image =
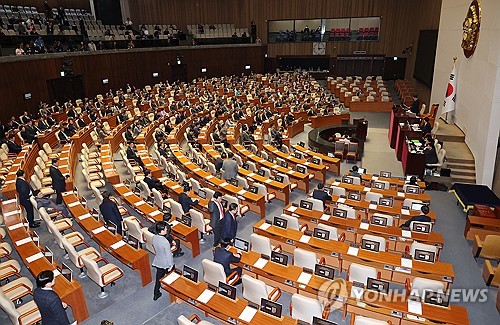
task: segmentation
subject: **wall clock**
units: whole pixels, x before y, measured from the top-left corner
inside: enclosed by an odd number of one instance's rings
[[[316,42],[314,43],[313,44],[313,55],[325,55],[326,53],[326,43],[322,42]]]
[[[467,14],[463,23],[463,37],[461,45],[463,49],[464,54],[466,58],[470,58],[474,53],[477,46],[479,36],[481,19],[481,9],[479,4],[477,0],[473,0],[469,6]]]

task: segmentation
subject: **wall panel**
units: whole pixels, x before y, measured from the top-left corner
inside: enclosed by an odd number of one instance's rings
[[[90,0],[47,0],[49,4],[52,8],[56,8],[63,5],[64,8],[85,9],[90,12]],[[10,5],[23,6],[36,7],[38,12],[44,12],[43,4],[45,0],[4,0],[0,3]]]
[[[16,58],[9,58],[11,62],[0,62],[0,117],[3,122],[10,115],[19,115],[23,110],[36,111],[39,101],[48,101],[48,92],[46,81],[59,77],[64,57],[70,58],[73,63],[73,73],[83,75],[84,91],[87,96],[93,97],[97,94],[106,92],[109,88],[116,89],[123,87],[128,83],[133,86],[142,87],[148,84],[151,85],[170,78],[171,72],[170,64],[175,64],[177,54],[184,56],[183,62],[187,64],[187,78],[191,80],[202,75],[201,68],[207,67],[207,77],[240,74],[248,71],[244,70],[245,65],[250,65],[253,72],[260,73],[264,71],[264,56],[267,47],[251,45],[250,46],[177,48],[106,52],[91,54],[52,55],[45,59],[32,57]],[[27,92],[32,92],[32,100],[25,101],[23,95]],[[159,72],[159,78],[152,78],[152,72]],[[102,85],[103,78],[109,79],[109,84]]]

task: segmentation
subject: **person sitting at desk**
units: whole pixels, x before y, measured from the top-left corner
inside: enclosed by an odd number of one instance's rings
[[[411,112],[418,116],[420,109],[420,102],[417,94],[414,94],[413,97],[413,104],[412,102],[411,106],[403,106],[406,108]]]
[[[144,171],[145,168],[144,163],[143,163],[141,158],[137,155],[134,142],[130,142],[128,147],[126,150],[127,159],[135,161]]]
[[[183,184],[183,191],[179,196],[178,200],[182,207],[184,213],[188,213],[192,206],[196,205],[198,203],[198,199],[192,200],[189,195],[190,189],[190,187],[188,183],[184,183],[186,184]]]
[[[102,194],[103,200],[99,207],[100,212],[104,218],[105,222],[111,222],[115,224],[117,228],[117,233],[122,235],[122,217],[120,213],[117,205],[114,201],[110,199],[111,193],[106,191]]]
[[[323,207],[325,210],[326,205],[326,201],[330,201],[333,199],[332,198],[324,189],[324,185],[321,181],[317,186],[317,190],[316,188],[313,192],[312,198],[320,200],[323,202]]]
[[[401,225],[400,228],[406,228],[410,227],[411,222],[417,221],[418,222],[430,222],[433,220],[426,214],[428,214],[430,210],[428,206],[427,205],[423,205],[421,208],[421,213],[419,216],[415,216],[411,218]]]
[[[49,196],[45,196],[39,191],[41,190],[34,190],[33,195],[37,204],[36,208],[38,209],[42,208],[42,207],[46,209],[47,213],[51,214],[55,211],[59,211],[65,217],[70,217],[70,215],[67,209],[64,205],[60,204],[56,204],[50,200],[50,194]]]
[[[426,164],[434,164],[438,163],[437,153],[433,144],[428,143],[425,147],[424,149],[425,159]]]
[[[224,268],[224,271],[227,277],[235,271],[240,277],[242,273],[242,268],[236,266],[232,266],[231,263],[238,263],[241,258],[241,254],[238,253],[234,254],[229,251],[231,243],[231,239],[227,238],[223,238],[220,243],[220,247],[217,247],[214,252],[214,262],[221,264]],[[241,283],[241,279],[234,284],[237,285]]]
[[[150,171],[146,169],[144,172],[145,178],[144,176],[144,181],[147,185],[150,190],[155,189],[162,193],[167,193],[167,190],[159,180],[152,176]]]
[[[214,163],[217,174],[218,172],[219,174],[223,165],[224,159],[228,158],[227,157],[226,153],[222,153],[221,156],[218,156],[215,161]]]
[[[405,184],[409,185],[418,186],[417,178],[415,176],[411,176],[409,181]]]
[[[427,117],[424,118],[424,122],[423,124],[420,128],[424,135],[430,133],[431,133],[432,127],[429,121],[429,118]]]
[[[351,169],[348,174],[348,176],[357,177],[361,178],[360,179],[360,181],[362,181],[362,177],[360,173],[357,171],[359,171],[359,167],[356,165],[354,165]]]
[[[22,146],[21,146],[17,144],[13,141],[12,136],[8,135],[7,136],[7,144],[9,153],[13,153],[18,154],[22,151]]]
[[[28,127],[24,125],[21,125],[20,130],[21,137],[22,137],[25,142],[30,144],[36,141],[37,141],[36,133],[35,132],[34,134],[32,129],[28,129]]]
[[[125,136],[126,140],[130,142],[134,141],[134,137],[132,132],[132,128],[130,125],[125,132]]]

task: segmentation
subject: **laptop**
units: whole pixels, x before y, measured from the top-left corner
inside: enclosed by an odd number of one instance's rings
[[[249,170],[249,164],[247,163],[243,163],[242,168],[246,170]]]
[[[181,219],[181,223],[188,227],[191,227],[192,222],[192,218],[189,214],[185,214],[183,215],[182,215]]]
[[[333,211],[333,216],[345,219],[347,218],[347,211],[342,209],[336,208],[334,208]]]
[[[348,184],[353,184],[353,178],[346,176],[345,175],[342,179],[342,182]]]
[[[425,290],[427,291],[424,291],[424,303],[435,305],[441,307],[448,307],[449,305],[449,296],[445,293],[441,292],[429,291]]]
[[[277,227],[279,227],[285,229],[287,228],[287,222],[289,221],[283,218],[278,217],[274,217],[273,221],[273,225]]]
[[[314,209],[313,208],[313,203],[309,201],[305,200],[301,200],[300,203],[299,207],[303,209],[310,210]]]
[[[385,198],[383,197],[379,199],[379,205],[381,206],[392,207],[393,205],[393,198]]]
[[[385,185],[384,183],[375,181],[373,184],[373,188],[382,190],[385,189]]]
[[[313,233],[313,237],[324,240],[329,240],[329,238],[330,232],[327,230],[319,228],[314,228]]]
[[[325,265],[317,264],[316,263],[314,274],[318,276],[332,280],[334,279],[334,276],[335,272],[334,268]]]
[[[258,175],[264,177],[265,175],[265,171],[261,169],[260,168],[257,172]]]
[[[238,250],[246,252],[250,251],[249,250],[249,246],[250,246],[249,242],[237,237],[234,240],[234,247]]]
[[[418,202],[412,202],[411,206],[411,210],[416,211],[421,211],[421,209],[425,204],[426,206],[426,204]]]
[[[416,222],[412,222],[411,225],[412,226],[411,231],[422,233],[430,233],[431,229],[431,224],[429,223],[424,222],[420,222],[414,221]]]
[[[284,177],[281,175],[277,175],[276,174],[275,179],[277,182],[284,183]]]
[[[321,164],[320,159],[315,157],[312,158],[312,163],[319,165]]]
[[[361,199],[361,194],[358,192],[350,192],[348,195],[348,199],[358,201],[362,200]]]
[[[198,281],[198,271],[191,267],[187,265],[184,265],[182,275],[187,279],[195,283],[199,282]]]
[[[372,219],[371,223],[375,225],[382,226],[386,227],[387,225],[387,218],[380,216],[375,216],[375,214],[372,218]]]
[[[420,190],[420,188],[418,186],[408,185],[406,187],[406,193],[411,194],[419,194]]]
[[[288,168],[288,162],[284,161],[282,161],[281,164],[282,167],[287,168]]]
[[[137,250],[140,248],[140,243],[138,239],[133,236],[129,234],[128,239],[127,237],[127,242],[129,245]]]
[[[305,167],[301,166],[297,166],[297,172],[305,174],[306,172],[306,171]]]
[[[248,190],[250,192],[254,194],[258,194],[258,189],[257,187],[253,185],[249,185]]]
[[[381,280],[368,277],[367,282],[366,289],[369,290],[376,291],[384,294],[388,294],[389,288],[389,282]]]
[[[231,179],[227,182],[233,185],[233,186],[238,187],[238,183],[239,183],[237,179],[231,178],[233,179]]]

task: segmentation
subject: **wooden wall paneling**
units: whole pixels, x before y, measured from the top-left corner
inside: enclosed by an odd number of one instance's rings
[[[61,6],[64,8],[85,9],[90,12],[90,0],[47,0],[49,5],[53,8],[57,8]],[[36,7],[38,12],[45,12],[44,7],[44,0],[4,0],[0,2],[3,4],[19,6]]]

